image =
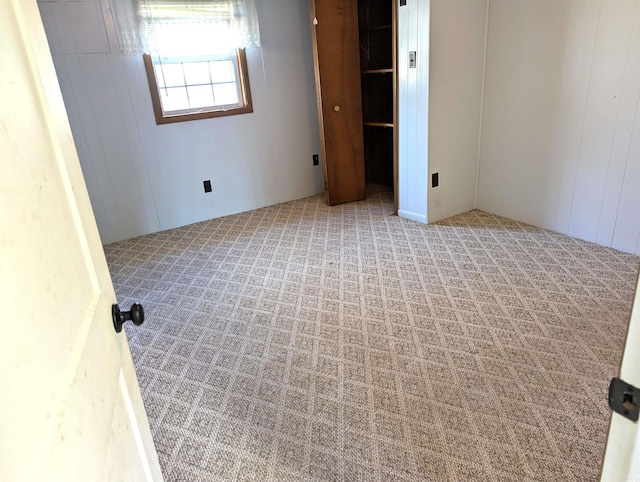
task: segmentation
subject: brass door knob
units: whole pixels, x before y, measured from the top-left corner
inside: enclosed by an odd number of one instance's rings
[[[334,111],[337,112],[340,110],[340,106],[339,105],[335,105],[333,108]]]

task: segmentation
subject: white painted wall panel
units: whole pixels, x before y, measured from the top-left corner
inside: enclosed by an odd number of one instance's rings
[[[92,0],[85,1],[72,1],[66,2],[67,11],[77,53],[105,53],[110,50],[107,38],[104,19],[102,15],[102,9],[100,3]]]
[[[616,130],[632,124],[633,118],[619,118],[621,93],[629,52],[630,41],[636,8],[636,2],[615,1],[606,3],[601,10],[590,79],[589,93],[583,129],[581,150],[573,195],[569,234],[584,239],[596,241],[606,181],[612,158],[612,149]]]
[[[72,54],[76,53],[76,48],[75,41],[73,37],[73,32],[68,13],[66,2],[55,1],[57,2],[48,2],[38,3],[41,5],[49,3],[51,9],[51,13],[55,27],[55,36],[58,40],[60,49],[59,53],[68,54]],[[48,20],[42,22],[45,24],[50,23],[52,21]],[[47,38],[49,38],[50,32],[46,30]],[[41,9],[41,16],[44,16],[44,12]]]
[[[639,100],[636,100],[636,114],[633,135],[627,160],[623,184],[618,207],[614,234],[612,246],[623,251],[640,253],[640,135],[640,115]]]
[[[574,1],[570,0],[490,0],[482,143],[478,189],[478,208],[589,240],[633,252],[637,251],[640,195],[634,174],[640,161],[640,145],[631,139],[637,112],[640,60],[638,53],[639,2],[635,0]]]
[[[615,135],[613,141],[610,160],[598,228],[597,242],[604,245],[618,247],[619,237],[614,244],[614,239],[623,189],[627,168],[630,167],[628,183],[633,176],[634,169],[638,169],[638,156],[640,152],[640,145],[631,146],[632,140],[640,141],[640,130],[634,136],[634,128],[640,129],[639,108],[640,96],[640,63],[632,60],[640,58],[640,11],[636,11],[633,16],[635,23],[627,57],[626,67],[616,121]],[[624,225],[631,214],[622,214],[621,220]],[[634,218],[640,224],[640,211],[636,211]],[[637,177],[633,188],[637,191],[640,184]],[[635,160],[630,158],[630,154],[635,154]],[[635,7],[640,10],[640,3]]]
[[[429,129],[428,125],[429,99],[429,50],[430,0],[409,0],[406,5],[398,8],[398,103],[399,133],[398,144],[399,172],[398,215],[410,219],[423,223],[427,223],[427,182]],[[416,68],[409,68],[409,51],[417,51]]]
[[[248,61],[255,66],[254,70],[261,70],[260,75],[251,77],[251,88],[255,115],[253,121],[256,146],[256,155],[259,160],[252,174],[254,180],[253,189],[258,205],[270,205],[280,202],[281,196],[278,187],[278,180],[283,173],[278,171],[274,150],[273,127],[269,117],[271,113],[265,71],[263,67],[265,46],[260,49],[250,49]],[[323,192],[321,187],[317,192]],[[316,112],[314,105],[312,112]],[[282,197],[287,200],[291,198]]]
[[[41,15],[46,26],[73,132],[103,243],[110,242],[315,194],[322,191],[322,174],[320,168],[312,166],[311,156],[319,151],[319,145],[309,22],[308,3],[277,0],[258,6],[263,45],[261,49],[248,49],[247,56],[254,112],[249,114],[158,126],[155,122],[142,58],[119,55],[111,11],[107,0],[39,1]],[[205,195],[201,182],[206,179],[212,180],[213,192]]]
[[[55,22],[53,8],[53,4],[48,2],[43,2],[38,4],[42,19],[50,50],[53,56],[62,52]]]
[[[154,195],[148,173],[148,163],[149,159],[145,154],[136,116],[130,93],[131,88],[118,90],[117,86],[128,85],[125,64],[119,56],[107,55],[107,59],[109,71],[116,89],[110,93],[107,100],[113,102],[113,97],[117,97],[117,111],[114,106],[115,114],[114,121],[118,121],[118,113],[121,120],[121,128],[117,133],[117,137],[126,147],[127,163],[121,168],[129,171],[129,177],[134,180],[134,188],[138,190],[138,194],[129,194],[125,197],[129,200],[137,198],[139,204],[134,207],[128,206],[127,210],[136,211],[141,226],[129,229],[133,236],[142,229],[148,232],[154,232],[160,228],[159,221],[155,206]],[[115,179],[116,184],[121,179]],[[118,170],[119,175],[123,170]]]
[[[579,111],[585,104],[580,99],[588,84],[572,71],[583,73],[582,58],[575,47],[573,30],[583,28],[582,22],[573,25],[570,20],[572,9],[577,2],[539,2],[533,6],[528,3],[491,0],[489,20],[481,158],[478,191],[478,208],[531,223],[551,227],[555,224],[559,190],[563,177],[563,159],[570,160],[579,154],[579,150],[573,148],[579,139],[582,116]],[[568,165],[566,180],[575,181],[575,170]]]
[[[409,0],[406,6],[398,7],[399,143],[399,215],[422,222],[433,222],[474,208],[483,74],[487,1],[472,0],[433,0],[429,2]],[[408,68],[408,51],[417,51],[416,69]],[[437,188],[431,188],[431,175],[434,171],[439,173],[440,183]]]
[[[306,196],[310,192],[319,192],[323,191],[322,170],[321,166],[313,166],[312,154],[320,154],[320,146],[318,117],[309,117],[309,112],[315,112],[317,106],[313,63],[309,61],[311,38],[311,32],[308,2],[303,0],[296,2],[280,0],[281,9],[273,8],[273,2],[255,2],[261,23],[262,49],[264,61],[266,89],[271,94],[267,96],[269,118],[268,123],[272,136],[275,170],[268,166],[264,176],[279,171],[278,182],[279,200],[295,199]],[[287,15],[282,15],[281,8],[287,8]],[[281,122],[284,117],[289,122]]]
[[[104,224],[98,224],[101,234],[108,239],[123,232],[124,227],[121,221],[117,198],[113,190],[108,168],[108,163],[104,153],[99,134],[99,127],[96,123],[88,92],[85,84],[79,56],[74,54],[61,56],[66,68],[66,75],[58,74],[64,98],[65,92],[72,95],[78,111],[77,124],[73,123],[70,116],[70,123],[75,142],[79,136],[83,136],[87,147],[87,157],[80,157],[81,164],[87,187],[94,186],[93,191],[89,191],[92,204],[100,205],[106,216]],[[63,85],[63,78],[69,83]],[[60,66],[62,62],[57,62],[56,67]],[[68,110],[67,101],[65,98],[65,105]]]
[[[598,24],[601,8],[600,2],[571,1],[559,4],[562,22],[553,29],[564,52],[561,58],[554,56],[559,63],[555,68],[556,76],[560,81],[560,85],[556,87],[557,80],[550,80],[550,91],[558,91],[557,121],[553,122],[550,134],[553,138],[549,159],[541,162],[546,164],[544,168],[549,174],[546,186],[539,189],[543,192],[540,201],[544,203],[545,209],[543,213],[535,213],[542,216],[541,222],[530,222],[568,234],[576,178],[583,134],[583,130]]]
[[[126,120],[118,105],[118,91],[110,69],[108,55],[103,54],[78,55],[82,77],[87,93],[87,97],[96,126],[98,141],[101,147],[106,166],[106,175],[99,178],[100,182],[109,183],[114,196],[120,219],[122,236],[127,238],[136,236],[142,230],[147,231],[156,219],[151,211],[144,209],[154,204],[143,198],[143,192],[141,188],[143,179],[139,179],[136,161],[128,141]]]
[[[410,203],[409,182],[411,176],[408,168],[409,164],[409,143],[411,136],[415,137],[413,126],[415,125],[415,115],[410,123],[409,98],[409,79],[408,58],[409,46],[416,43],[410,38],[410,34],[414,29],[409,30],[411,18],[409,5],[405,5],[403,9],[398,7],[397,14],[398,41],[397,50],[397,67],[398,77],[397,81],[398,123],[403,128],[399,131],[398,140],[398,152],[399,164],[398,191],[395,195],[398,197],[399,217],[411,217]],[[426,223],[426,205],[421,221]]]
[[[483,73],[487,0],[431,0],[429,104],[429,134],[428,218],[431,223],[475,208],[475,195]],[[431,173],[439,172],[439,187],[431,188]]]
[[[71,89],[71,81],[68,76],[65,57],[61,55],[53,55],[53,60],[61,88],[63,97],[69,99],[66,103],[66,108],[69,121],[75,128],[72,132],[79,158],[83,159],[82,168],[84,178],[90,195],[90,199],[95,216],[98,224],[107,226],[110,221],[104,205],[100,198],[100,187],[92,165],[91,156],[78,110],[73,92]]]
[[[414,1],[410,3],[417,3],[417,38],[416,69],[408,69],[415,70],[415,91],[416,127],[415,150],[416,157],[414,166],[413,189],[418,206],[426,208],[426,222],[429,218],[429,200],[428,195],[430,124],[429,114],[430,110],[430,68],[429,61],[431,49],[431,1],[427,2],[423,0]]]

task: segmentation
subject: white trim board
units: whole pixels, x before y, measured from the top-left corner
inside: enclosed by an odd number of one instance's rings
[[[427,224],[427,219],[426,215],[418,213],[408,211],[404,210],[398,210],[398,216],[402,218],[407,219],[418,222],[423,224]]]

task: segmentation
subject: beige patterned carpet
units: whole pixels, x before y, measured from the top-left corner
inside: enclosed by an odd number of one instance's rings
[[[161,464],[166,481],[253,480],[497,480],[597,480],[608,427],[607,386],[617,371],[624,340],[639,258],[475,210],[429,227],[393,216],[389,191],[373,186],[366,201],[329,208],[318,196],[116,243],[105,247],[121,307],[140,300],[146,309],[147,321],[139,328],[126,327]]]

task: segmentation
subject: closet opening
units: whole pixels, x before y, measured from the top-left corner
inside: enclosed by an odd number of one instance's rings
[[[358,16],[361,83],[365,170],[366,184],[378,184],[390,187],[394,192],[394,213],[397,213],[397,187],[398,171],[397,146],[396,65],[396,9],[394,0],[358,0]]]

